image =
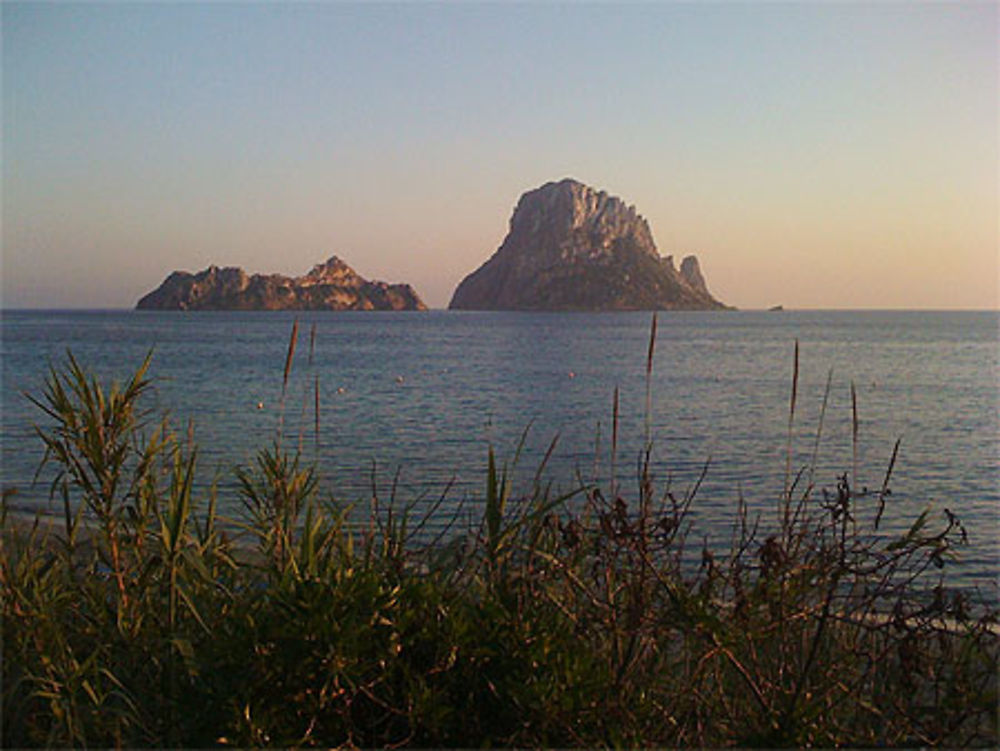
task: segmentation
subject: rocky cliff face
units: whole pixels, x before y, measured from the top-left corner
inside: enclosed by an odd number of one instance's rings
[[[316,265],[307,275],[294,278],[278,275],[249,274],[238,268],[219,268],[214,265],[196,274],[176,270],[156,289],[139,300],[136,309],[185,310],[427,310],[425,305],[410,285],[365,280],[335,255],[324,263]]]
[[[514,210],[509,231],[500,248],[480,268],[465,278],[455,291],[449,307],[453,309],[506,310],[631,310],[654,309],[722,309],[726,307],[709,294],[696,257],[685,258],[679,272],[674,266],[672,257],[660,258],[646,220],[619,199],[568,178],[523,194]]]

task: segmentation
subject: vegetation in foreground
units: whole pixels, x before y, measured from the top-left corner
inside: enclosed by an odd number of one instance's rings
[[[507,472],[488,454],[482,524],[429,544],[406,510],[374,504],[368,526],[349,525],[346,508],[319,496],[314,470],[276,444],[237,472],[245,533],[236,541],[221,530],[213,492],[199,499],[194,491],[197,450],[140,411],[149,359],[128,382],[105,388],[71,359],[63,372],[53,371],[37,404],[50,418],[39,434],[58,473],[52,490],[65,511],[58,528],[11,524],[4,502],[0,581],[3,605],[2,744],[12,746],[783,746],[997,746],[997,642],[995,613],[972,613],[964,597],[932,582],[965,532],[954,515],[921,514],[906,534],[887,538],[876,531],[892,468],[880,492],[859,493],[845,474],[830,492],[815,492],[805,471],[790,482],[769,532],[743,508],[725,551],[689,540],[693,493],[656,492],[641,461],[636,492],[587,486],[559,498],[539,478],[524,496],[512,496]]]

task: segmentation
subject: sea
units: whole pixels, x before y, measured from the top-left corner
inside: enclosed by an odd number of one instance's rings
[[[368,514],[373,502],[430,517],[427,529],[481,518],[490,451],[512,482],[512,499],[528,497],[538,483],[553,496],[596,485],[635,504],[645,455],[657,496],[694,494],[691,538],[709,545],[727,545],[741,500],[766,530],[774,522],[785,488],[813,486],[816,499],[845,479],[856,489],[881,489],[898,442],[880,534],[901,535],[925,509],[932,525],[944,524],[946,509],[962,523],[969,541],[945,567],[950,582],[996,600],[1000,570],[999,313],[906,311],[659,312],[650,362],[652,313],[419,312],[259,312],[19,311],[2,312],[2,485],[13,513],[59,514],[61,506],[48,498],[53,467],[38,468],[45,452],[36,431],[52,423],[26,396],[40,397],[51,373],[64,370],[69,354],[104,384],[126,380],[151,352],[150,427],[165,418],[181,438],[197,444],[201,502],[214,484],[221,512],[235,522],[242,513],[233,469],[253,465],[260,450],[278,445],[316,468],[323,495]],[[286,381],[285,371],[293,325],[298,331]],[[873,511],[875,499],[859,500],[859,515]]]

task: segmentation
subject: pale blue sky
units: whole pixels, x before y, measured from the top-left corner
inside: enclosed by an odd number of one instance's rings
[[[719,298],[736,306],[997,308],[998,264],[998,14],[996,3],[922,4],[272,4],[4,4],[2,8],[3,140],[3,307],[129,307],[174,269],[199,270],[212,263],[297,275],[335,253],[367,277],[412,283],[432,307],[445,307],[456,284],[497,249],[519,193],[567,175],[620,196],[648,218],[661,254],[698,254],[710,286]]]

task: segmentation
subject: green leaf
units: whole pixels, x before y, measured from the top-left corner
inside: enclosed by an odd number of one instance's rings
[[[188,639],[180,638],[172,638],[171,644],[181,656],[188,673],[190,677],[195,677],[199,674],[199,670],[195,656],[195,652],[191,643]]]

